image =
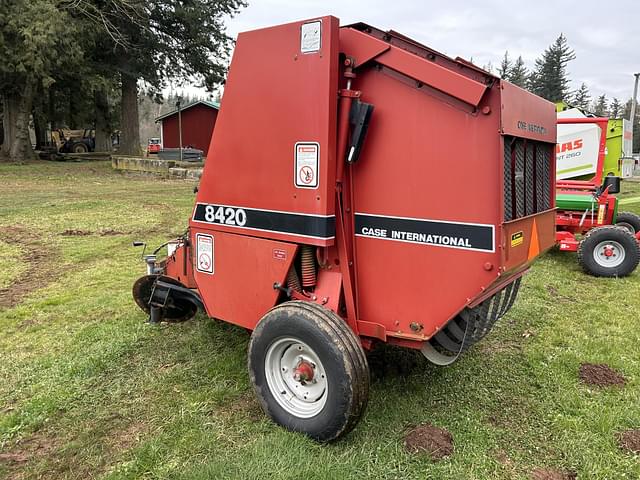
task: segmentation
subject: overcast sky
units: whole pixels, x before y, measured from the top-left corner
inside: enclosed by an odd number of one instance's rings
[[[614,2],[599,0],[540,0],[536,1],[458,0],[433,1],[404,0],[248,0],[250,5],[228,23],[228,33],[234,37],[242,31],[330,14],[339,18],[342,25],[361,21],[383,29],[394,29],[434,49],[453,57],[461,56],[481,66],[490,62],[497,68],[506,49],[514,59],[521,55],[530,69],[536,59],[562,32],[567,36],[569,44],[575,51],[577,58],[569,64],[569,73],[574,90],[584,81],[588,86],[593,97],[605,93],[609,99],[616,97],[623,101],[631,97],[633,88],[633,72],[640,72],[640,0],[618,0]]]

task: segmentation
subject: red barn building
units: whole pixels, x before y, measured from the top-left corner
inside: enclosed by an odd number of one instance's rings
[[[206,158],[211,140],[212,134],[217,117],[219,108],[219,104],[213,102],[203,101],[196,101],[180,108],[182,128],[182,146],[185,148],[189,146],[203,151]],[[167,113],[156,118],[156,122],[161,122],[160,132],[162,148],[179,148],[178,111],[179,110],[175,109]]]

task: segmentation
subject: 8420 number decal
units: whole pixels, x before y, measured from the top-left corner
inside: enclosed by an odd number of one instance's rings
[[[245,226],[247,222],[247,215],[244,209],[230,207],[210,205],[206,205],[204,208],[204,221],[211,223],[216,223],[225,225],[240,226]]]

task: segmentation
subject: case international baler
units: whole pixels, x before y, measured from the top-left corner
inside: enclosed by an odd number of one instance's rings
[[[556,129],[554,105],[459,59],[451,59],[402,35],[361,24],[339,27],[338,19],[329,16],[239,34],[223,100],[187,234],[171,243],[166,261],[147,256],[147,274],[134,284],[134,298],[152,321],[190,319],[200,306],[208,316],[253,330],[248,349],[248,372],[263,409],[275,422],[325,442],[353,429],[366,407],[370,378],[365,351],[382,342],[422,351],[427,358],[440,365],[448,364],[487,334],[514,303],[522,276],[536,257],[555,243],[554,185]],[[437,170],[445,163],[453,175],[446,177]]]

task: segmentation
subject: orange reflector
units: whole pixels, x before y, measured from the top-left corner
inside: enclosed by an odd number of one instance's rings
[[[533,224],[528,254],[528,260],[532,259],[539,255],[540,251],[538,234],[537,229],[537,223],[535,218]]]

